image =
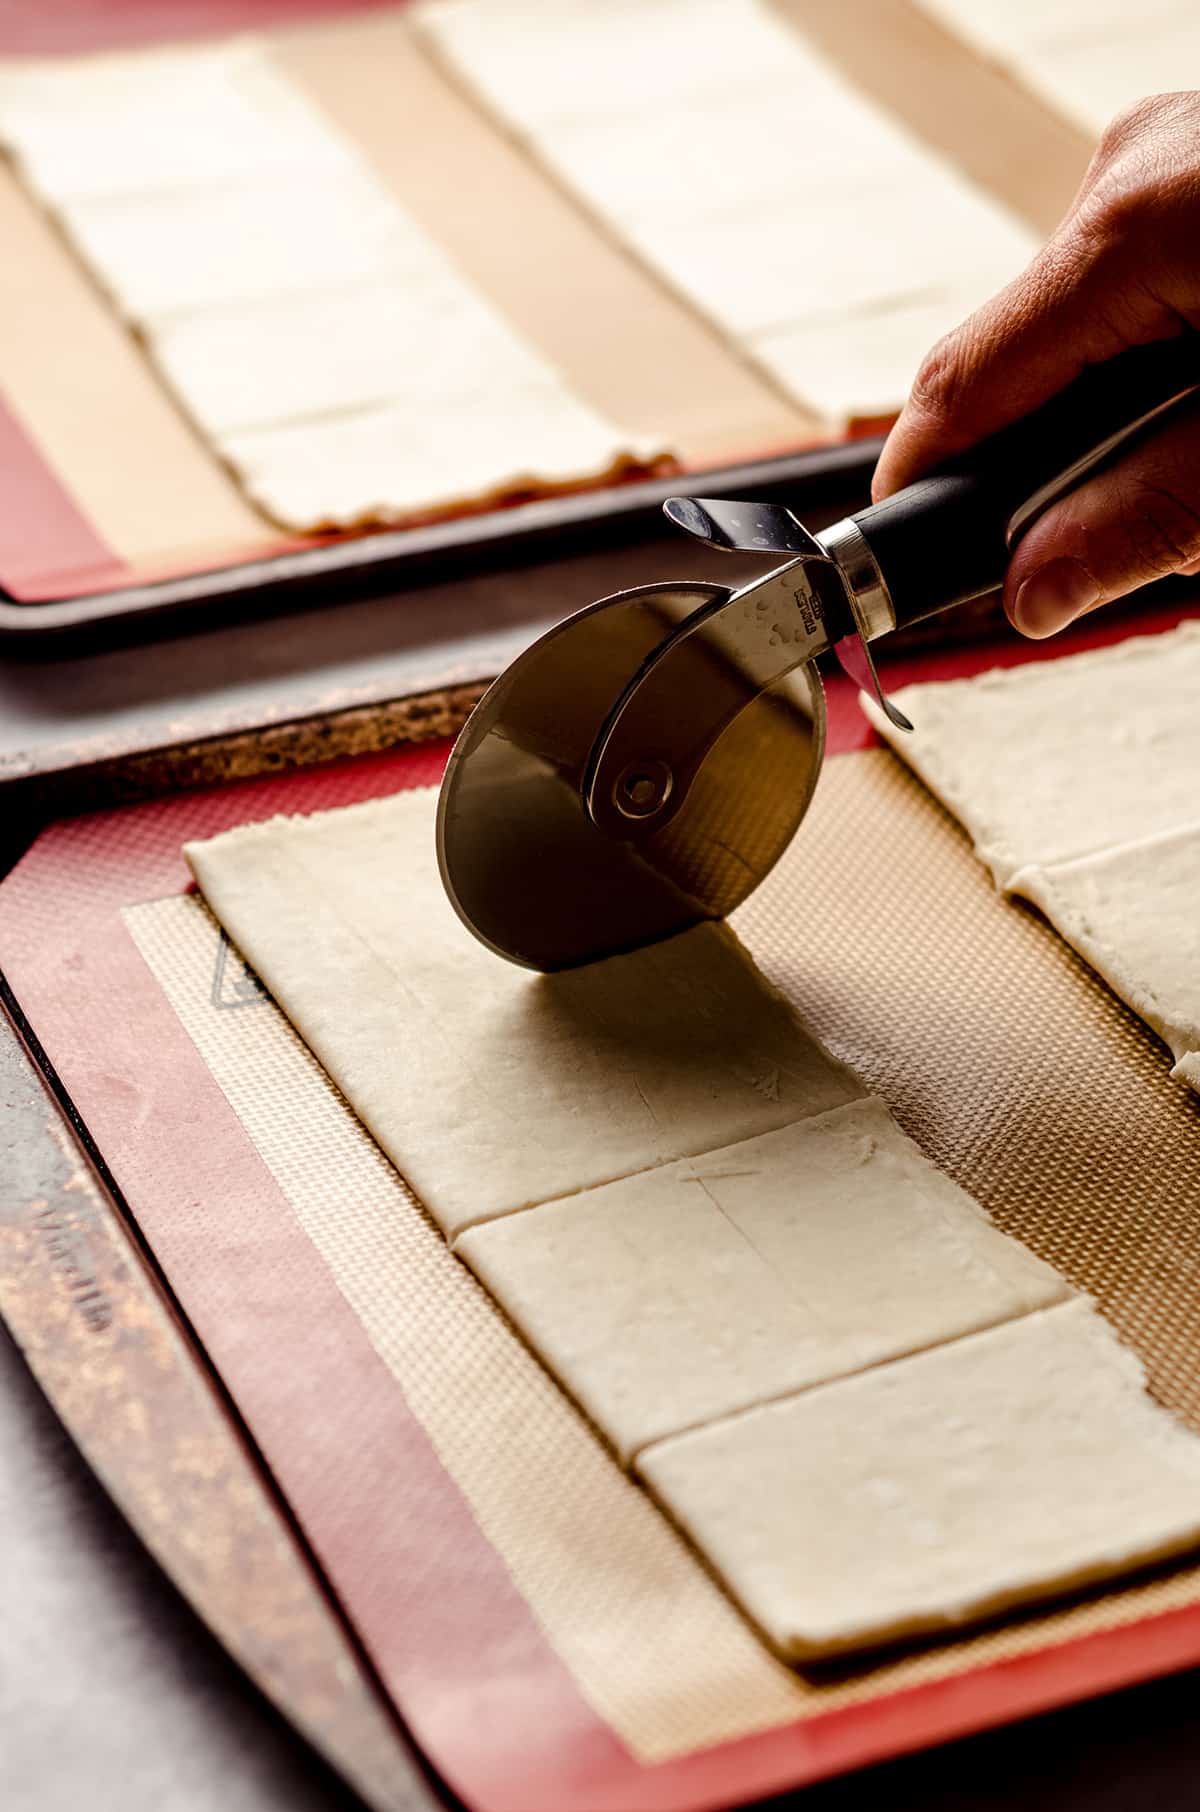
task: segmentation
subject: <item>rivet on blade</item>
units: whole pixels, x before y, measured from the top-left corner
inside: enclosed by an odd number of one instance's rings
[[[640,820],[654,815],[669,799],[673,784],[671,769],[662,760],[630,761],[620,773],[613,787],[613,800],[617,810],[625,817]]]

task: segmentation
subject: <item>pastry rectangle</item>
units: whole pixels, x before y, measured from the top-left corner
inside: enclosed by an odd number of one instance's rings
[[[919,0],[922,6],[989,57],[1007,65],[1017,78],[1057,110],[1098,136],[1121,109],[1177,85],[1180,71],[1193,66],[1200,48],[1200,30],[1191,0],[1150,0],[1135,9],[1122,0],[1015,0]]]
[[[543,364],[517,342],[493,312],[443,271],[409,273],[312,292],[283,294],[213,308],[160,323],[154,334],[155,357],[175,390],[214,441],[227,442],[242,431],[292,424],[305,426],[387,404],[407,413],[408,420],[397,425],[395,452],[403,460],[426,428],[428,418],[475,399],[481,413],[504,412],[517,396],[532,391],[543,411],[552,415],[557,398]],[[462,439],[462,416],[455,413],[458,437]]]
[[[706,923],[666,942],[579,969],[542,977],[500,961],[465,929],[446,898],[435,857],[435,795],[424,790],[304,819],[277,819],[187,847],[186,854],[217,916],[371,1131],[451,1239],[474,1223],[772,1129],[859,1097],[862,1086],[808,1036],[786,1002],[764,980],[727,926]]]
[[[1113,647],[990,671],[971,678],[902,687],[893,697],[915,726],[912,735],[895,731],[871,700],[862,699],[870,721],[964,825],[999,886],[1009,890],[1019,869],[1028,865],[1066,860],[1184,826],[1196,820],[1200,763],[1200,621],[1191,621],[1165,634],[1130,638]]]
[[[972,678],[904,687],[894,697],[916,726],[912,735],[897,733],[871,700],[861,701],[873,724],[965,826],[1000,888],[1030,899],[1119,995],[1172,1047],[1178,1078],[1194,1082],[1200,1022],[1200,621],[1186,621],[1170,632],[1127,640],[1096,651],[984,673]]]
[[[749,346],[758,364],[789,393],[840,423],[862,406],[862,376],[851,368],[847,385],[837,385],[814,344],[811,366],[798,360],[798,338],[776,359],[776,336],[808,324],[842,321],[871,332],[880,319],[952,292],[965,313],[1017,273],[1037,247],[1028,227],[884,110],[874,106],[804,34],[799,24],[759,0],[664,0],[537,8],[522,0],[436,0],[418,11],[420,24],[463,81],[650,266],[735,342]],[[900,330],[903,353],[881,374],[891,386],[884,402],[877,372],[869,409],[900,405],[925,346]]]
[[[477,1227],[461,1235],[455,1247],[628,1464],[648,1442],[1062,1300],[1070,1291],[1060,1275],[994,1227],[981,1208],[925,1159],[878,1100],[865,1100],[763,1135]]]
[[[1022,869],[1014,887],[1037,904],[1057,929],[1169,1046],[1184,1080],[1191,1072],[1184,1060],[1200,1055],[1200,820],[1195,825],[1067,862]]]
[[[127,193],[60,201],[57,211],[71,238],[126,318],[150,324],[170,315],[205,316],[210,309],[311,292],[336,292],[391,275],[420,282],[444,273],[444,262],[431,251],[429,240],[397,208],[392,194],[364,168],[336,166],[328,171],[265,173],[231,185]]]
[[[1101,1579],[1186,1548],[1200,1536],[1200,1443],[1146,1394],[1140,1362],[1085,1300],[1077,1300],[651,1447],[640,1456],[638,1471],[706,1555],[778,1652],[791,1659],[820,1658],[920,1634],[945,1633],[1010,1607]]]
[[[241,37],[217,45],[0,68],[0,139],[146,348],[186,414],[266,516],[287,530],[345,529],[459,513],[523,493],[577,488],[660,462],[666,452],[587,407],[556,368],[482,297],[333,121],[278,64],[267,44]]]

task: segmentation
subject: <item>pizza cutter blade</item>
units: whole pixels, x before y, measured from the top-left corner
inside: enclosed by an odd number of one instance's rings
[[[806,662],[763,690],[707,652],[693,666],[693,710],[675,712],[652,750],[621,765],[612,799],[613,827],[598,825],[580,803],[593,751],[617,699],[677,626],[699,613],[717,610],[734,595],[727,587],[694,583],[636,588],[595,604],[552,629],[513,663],[479,704],[452,753],[439,801],[438,846],[442,876],[452,903],[469,927],[497,953],[533,968],[552,971],[626,950],[728,912],[751,891],[791,840],[812,792],[824,747],[825,696],[816,669]],[[683,796],[689,732],[715,716],[724,724]],[[663,793],[675,809],[650,822]]]
[[[870,642],[993,589],[1001,582],[1010,547],[1038,513],[1179,403],[1190,407],[1200,383],[1200,335],[1188,333],[1095,367],[1034,415],[900,493],[812,536],[791,512],[776,505],[681,497],[666,506],[676,524],[712,546],[784,555],[784,563],[740,589],[695,582],[641,587],[602,600],[553,628],[514,662],[480,702],[453,751],[438,803],[438,855],[447,894],[467,926],[498,954],[535,969],[553,970],[607,957],[729,913],[759,884],[792,839],[813,793],[824,747],[825,707],[814,657],[831,647],[902,728],[911,728],[879,688]]]

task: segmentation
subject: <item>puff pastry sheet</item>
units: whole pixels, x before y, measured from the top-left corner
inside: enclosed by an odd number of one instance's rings
[[[1132,638],[1099,651],[1024,664],[965,680],[904,687],[894,697],[916,725],[913,735],[897,733],[871,700],[862,700],[871,722],[964,825],[1002,890],[1030,899],[1127,1004],[1165,1040],[1176,1059],[1175,1075],[1195,1086],[1200,1065],[1200,621],[1188,620],[1166,634]]]
[[[639,1467],[657,1496],[704,1550],[778,1652],[799,1660],[955,1628],[1054,1591],[1076,1588],[1186,1548],[1200,1536],[1200,1443],[1147,1396],[1140,1363],[1085,1300],[1080,1299],[661,1444],[643,1455]]]
[[[1200,1524],[1197,1444],[1143,1394],[1140,1366],[1057,1273],[1003,1233],[901,1133],[887,1110],[817,1044],[726,928],[708,924],[646,950],[547,978],[508,965],[474,942],[446,901],[435,864],[433,795],[411,793],[314,817],[246,826],[186,852],[219,919],[467,1263],[614,1450],[687,1531],[776,1650],[796,1660],[946,1627],[1187,1545]]]
[[[212,45],[0,66],[0,144],[15,153],[28,181],[138,337],[188,417],[262,510],[283,528],[306,531],[428,519],[536,492],[565,491],[661,460],[665,449],[638,441],[585,405],[560,374],[490,306],[330,119],[273,60],[268,43],[243,36]]]

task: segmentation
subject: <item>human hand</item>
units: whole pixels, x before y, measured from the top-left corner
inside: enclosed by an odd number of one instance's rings
[[[932,349],[880,457],[872,490],[877,501],[1047,401],[1086,368],[1131,347],[1200,327],[1200,92],[1155,96],[1118,117],[1105,134],[1071,208],[1054,234],[1023,274]],[[1032,638],[1051,635],[1087,611],[1167,574],[1200,572],[1200,405],[1199,398],[1113,463],[1050,507],[1017,543],[1006,574],[1003,605],[1016,628]]]

